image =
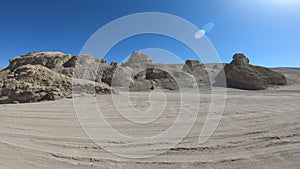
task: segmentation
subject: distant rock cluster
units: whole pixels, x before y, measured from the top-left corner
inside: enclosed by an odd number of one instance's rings
[[[90,55],[82,55],[74,56],[58,52],[33,52],[11,59],[8,67],[0,70],[0,103],[22,103],[37,102],[47,100],[54,100],[62,98],[71,98],[74,87],[85,85],[87,90],[92,87],[95,92],[99,94],[104,94],[113,92],[117,90],[144,91],[149,91],[157,89],[166,90],[178,90],[182,88],[187,88],[198,87],[204,89],[210,89],[211,84],[206,66],[195,60],[187,60],[185,64],[181,65],[171,65],[154,63],[144,54],[140,52],[133,52],[128,61],[119,65],[115,62],[107,64],[105,60],[95,58]],[[262,67],[250,65],[247,57],[242,54],[234,54],[233,61],[229,64],[225,65],[224,69],[228,87],[253,90],[264,89],[271,85],[283,85],[287,83],[284,76],[269,69]],[[92,91],[86,90],[81,93],[88,93]],[[217,64],[211,68],[217,70]],[[217,78],[221,78],[221,74]]]
[[[208,73],[204,66],[197,61],[187,60],[185,65],[169,65],[165,64],[153,63],[153,60],[149,59],[148,56],[140,52],[133,52],[131,56],[127,62],[122,64],[115,72],[115,76],[123,72],[127,72],[127,77],[131,80],[130,84],[126,83],[126,85],[120,87],[129,87],[129,90],[134,91],[147,91],[157,89],[174,90],[178,90],[181,88],[190,88],[199,85],[199,86],[209,88],[210,86],[208,75]],[[118,79],[123,79],[119,76],[117,79],[117,83],[113,83],[113,86],[117,86],[121,84]],[[191,62],[194,62],[194,65],[186,65]]]

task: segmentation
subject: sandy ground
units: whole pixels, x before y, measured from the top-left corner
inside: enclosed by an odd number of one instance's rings
[[[84,132],[80,125],[71,99],[67,99],[50,102],[45,102],[29,104],[5,105],[0,105],[0,168],[9,169],[73,168],[77,169],[90,168],[134,169],[138,168],[147,169],[172,169],[214,168],[261,169],[265,168],[276,169],[287,169],[299,168],[300,150],[300,86],[298,80],[299,70],[292,72],[287,69],[277,70],[288,74],[291,84],[278,88],[277,87],[262,91],[247,91],[232,89],[228,89],[225,109],[222,120],[212,137],[204,144],[198,144],[199,135],[210,104],[210,92],[201,92],[201,105],[195,126],[184,140],[175,147],[158,156],[142,159],[133,159],[116,156],[95,144]],[[168,128],[177,117],[180,106],[178,102],[178,93],[167,92],[167,98],[173,100],[161,117],[152,124],[133,124],[122,118],[115,111],[110,95],[97,96],[98,101],[109,123],[120,132],[126,135],[137,136],[153,136]],[[131,93],[132,100],[137,109],[143,110],[149,108],[148,93]],[[167,144],[167,139],[165,141],[141,145],[134,145],[126,143],[114,143],[116,147],[131,146],[139,151],[153,145],[153,152],[161,144]]]

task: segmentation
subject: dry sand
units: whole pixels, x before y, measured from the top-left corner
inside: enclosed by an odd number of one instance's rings
[[[299,70],[282,69],[277,70],[288,74],[291,84],[287,86],[261,91],[247,91],[232,89],[228,89],[226,105],[222,120],[212,137],[205,144],[198,144],[198,139],[204,119],[206,118],[210,101],[210,93],[201,91],[201,106],[196,125],[184,140],[178,145],[167,152],[153,158],[139,159],[122,158],[111,154],[92,142],[80,126],[71,99],[67,99],[50,102],[45,102],[29,104],[5,105],[0,105],[0,168],[9,169],[74,168],[110,168],[115,169],[126,168],[133,169],[137,168],[148,169],[169,169],[215,168],[260,169],[264,168],[281,169],[298,169],[300,165],[300,101]],[[153,125],[140,125],[132,124],[118,116],[114,109],[110,95],[98,96],[98,100],[106,111],[105,116],[113,127],[126,135],[143,136],[155,135],[170,126],[178,114],[179,104],[175,104],[179,93],[166,92],[168,98],[174,100],[173,105],[167,107],[168,111]],[[132,99],[139,109],[146,109],[150,105],[147,101],[148,93],[131,93]],[[133,145],[115,142],[116,146],[132,146],[137,149],[143,150],[147,145]],[[164,141],[152,144],[165,144]]]

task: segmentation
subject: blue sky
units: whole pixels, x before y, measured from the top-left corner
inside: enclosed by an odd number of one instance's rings
[[[207,23],[213,22],[215,26],[207,35],[214,45],[223,63],[224,62],[230,62],[233,54],[239,52],[245,53],[250,59],[252,64],[261,65],[270,67],[287,66],[300,67],[300,59],[299,55],[300,51],[300,1],[296,0],[180,0],[90,0],[83,1],[59,0],[29,0],[25,1],[19,0],[0,0],[0,67],[4,67],[8,65],[8,59],[26,53],[36,51],[59,51],[76,55],[78,54],[85,43],[93,33],[109,22],[126,15],[142,12],[162,12],[172,14],[180,17],[186,19],[200,28]],[[186,60],[193,55],[189,52],[177,42],[163,38],[149,36],[139,36],[130,38],[120,43],[108,53],[109,60],[118,59],[117,57],[125,57],[133,51],[145,48],[161,48],[172,52]]]

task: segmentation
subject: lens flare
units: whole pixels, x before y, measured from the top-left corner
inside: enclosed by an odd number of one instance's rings
[[[201,39],[206,33],[206,31],[204,30],[200,30],[196,32],[194,36],[196,40],[197,39]]]
[[[207,32],[210,32],[214,27],[214,23],[211,22],[206,24],[201,28]]]
[[[214,27],[214,23],[210,22],[211,23],[208,23],[203,26],[202,27],[200,30],[195,33],[194,38],[197,39],[201,39],[204,35],[205,37],[206,33],[210,32]]]

